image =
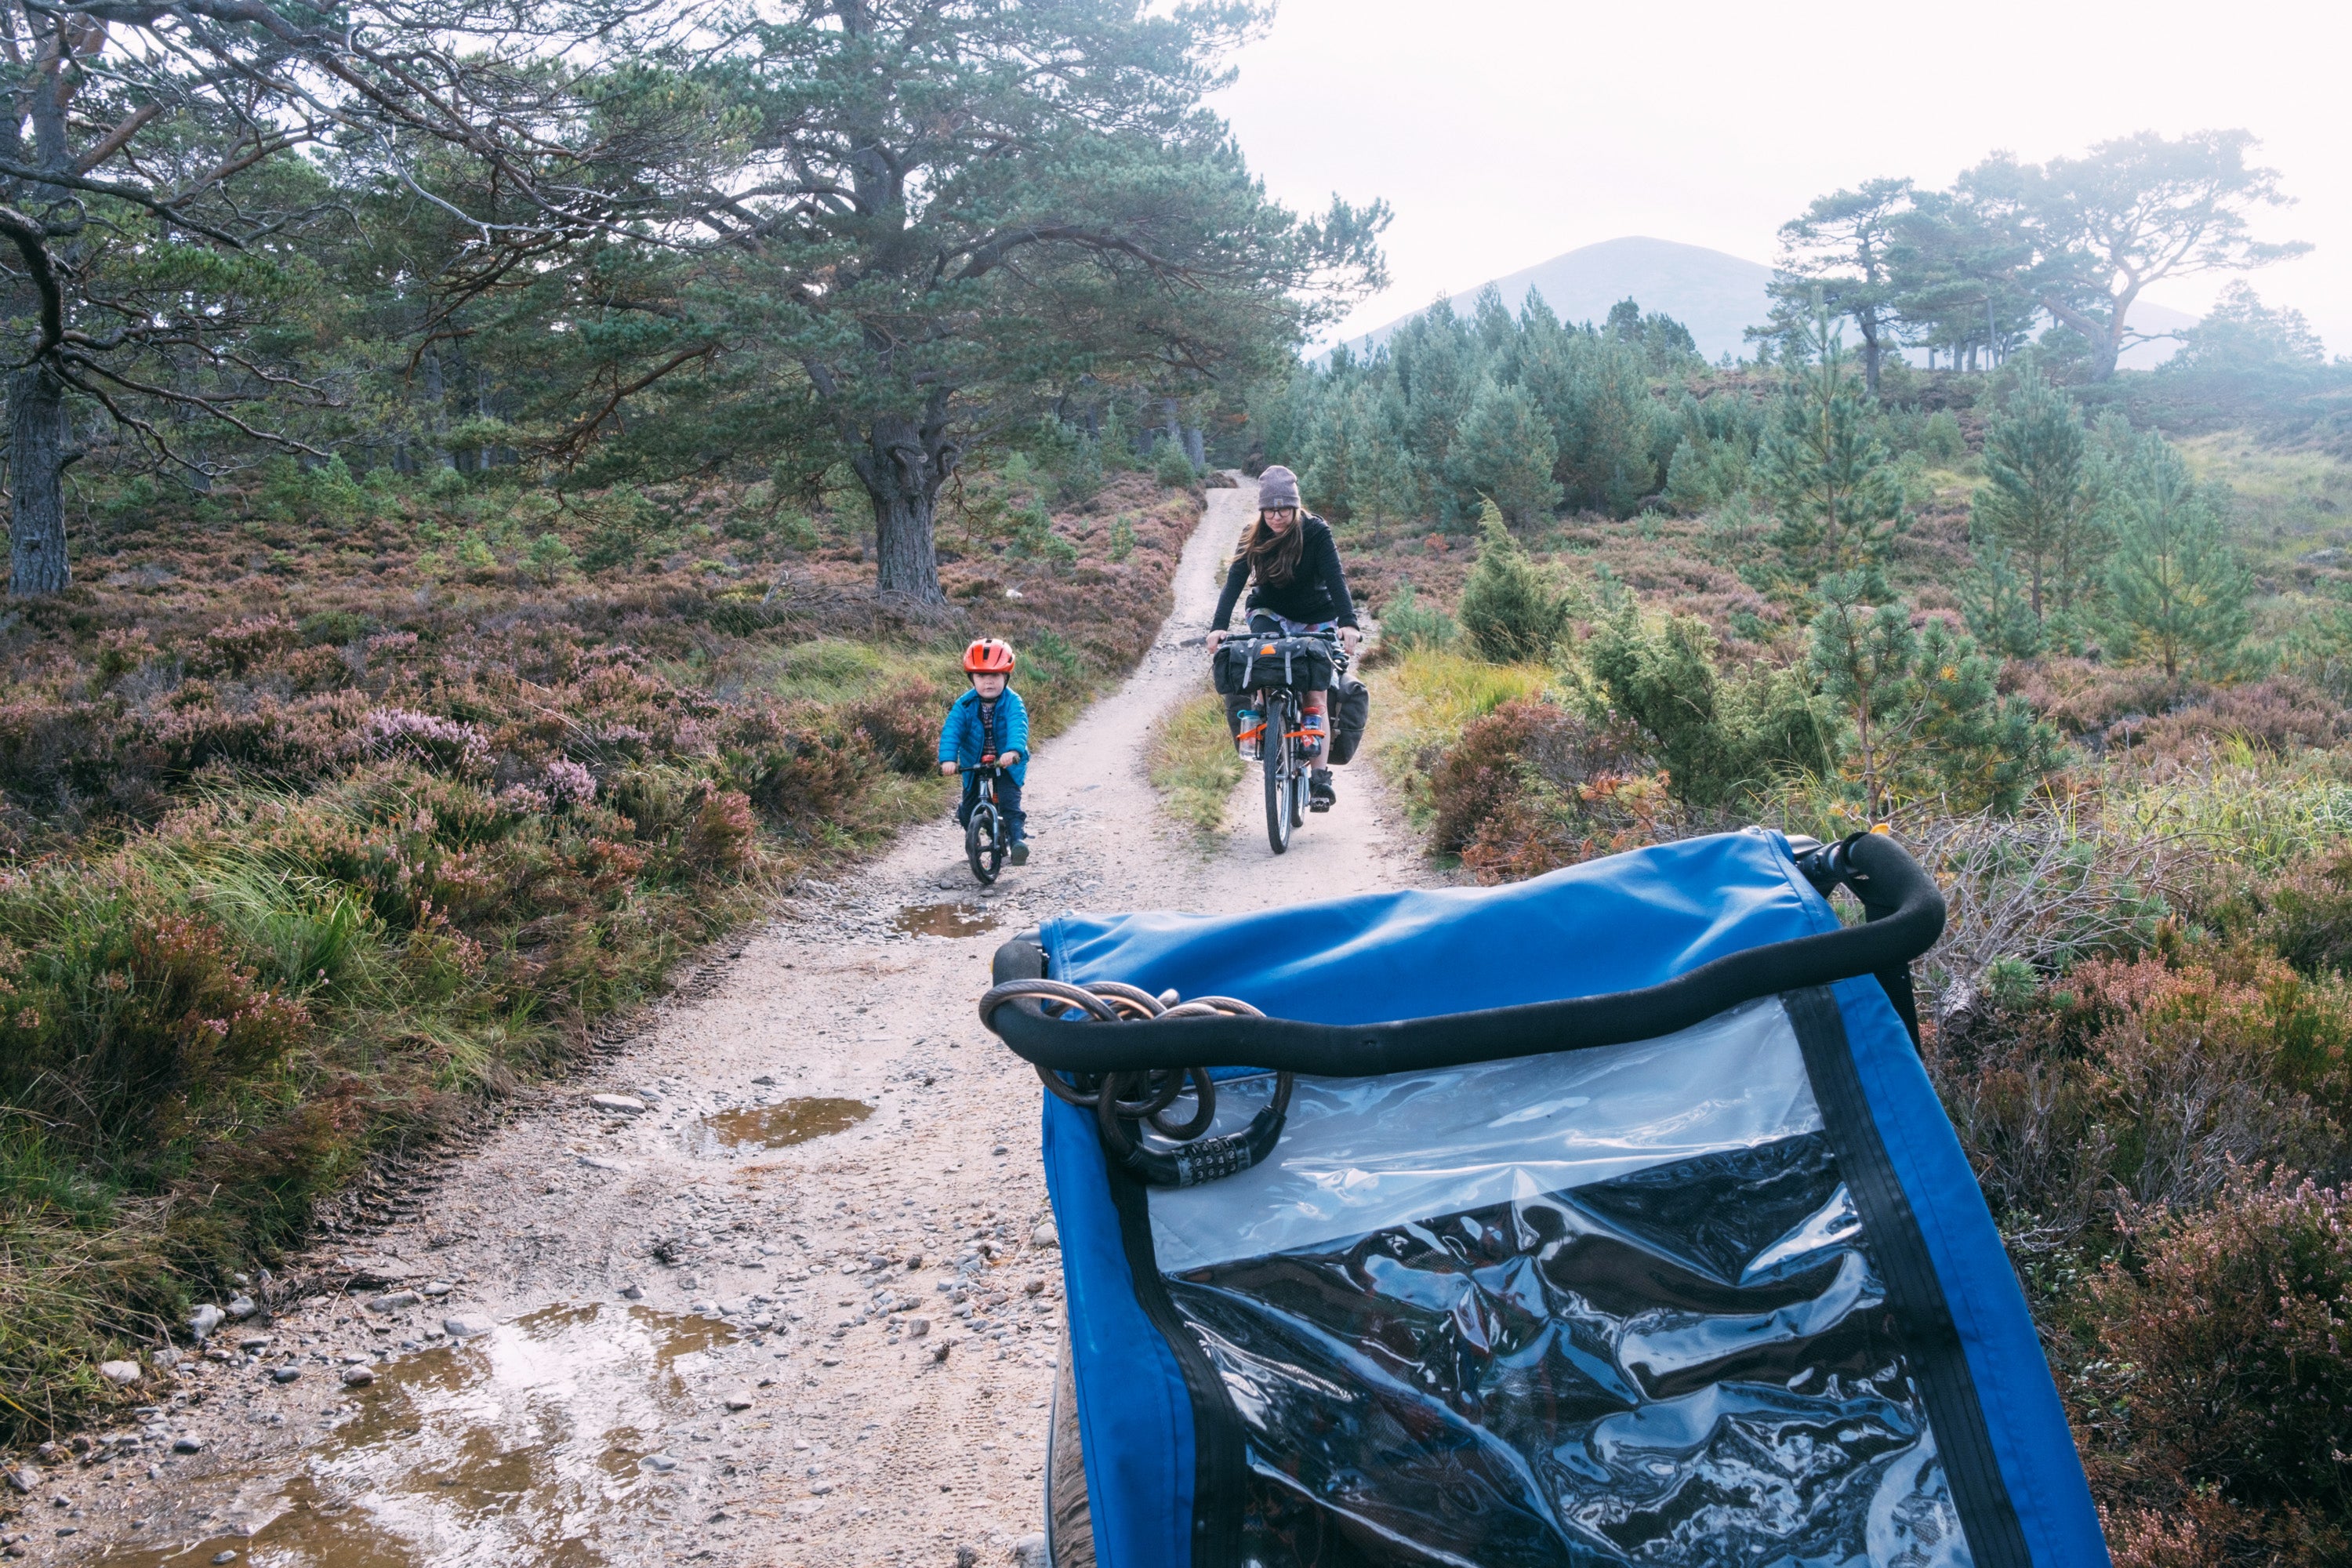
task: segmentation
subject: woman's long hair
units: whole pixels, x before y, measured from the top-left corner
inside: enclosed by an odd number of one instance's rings
[[[1290,528],[1278,533],[1268,526],[1261,511],[1242,544],[1243,552],[1249,562],[1254,577],[1261,584],[1280,585],[1289,583],[1302,558],[1304,531],[1309,517],[1301,508]]]

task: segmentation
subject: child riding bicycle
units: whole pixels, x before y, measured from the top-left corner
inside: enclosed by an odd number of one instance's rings
[[[963,774],[962,799],[955,817],[960,826],[967,822],[978,794],[979,775],[970,770],[983,763],[992,763],[1000,769],[995,794],[1013,843],[1007,858],[1014,866],[1026,864],[1025,816],[1020,802],[1029,749],[1028,721],[1023,699],[1008,686],[1016,658],[1009,643],[991,637],[971,642],[962,659],[971,688],[957,699],[945,715],[939,743],[939,761],[942,775]]]

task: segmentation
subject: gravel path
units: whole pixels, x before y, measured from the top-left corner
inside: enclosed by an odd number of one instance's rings
[[[979,1026],[971,1009],[1002,935],[1072,907],[1244,910],[1427,879],[1368,767],[1341,771],[1339,809],[1309,819],[1286,857],[1266,850],[1254,773],[1238,789],[1223,839],[1205,848],[1166,822],[1139,760],[1150,721],[1201,682],[1201,653],[1173,646],[1206,625],[1221,562],[1247,517],[1248,491],[1215,489],[1175,579],[1176,612],[1129,682],[1038,753],[1027,793],[1036,858],[981,896],[949,822],[909,832],[887,857],[802,892],[712,983],[670,1003],[625,1050],[561,1087],[417,1187],[415,1215],[341,1255],[387,1283],[377,1310],[353,1297],[311,1299],[249,1333],[230,1323],[121,1458],[49,1469],[19,1526],[36,1556],[126,1564],[213,1563],[226,1550],[259,1563],[998,1563],[1023,1559],[1040,1523],[1040,1464],[1063,1293],[1038,1160],[1038,1086]],[[710,1118],[742,1131],[817,1135],[777,1147],[725,1142]],[[913,922],[969,934],[910,934],[896,923],[908,909],[932,910]],[[599,1093],[643,1105],[600,1110]]]

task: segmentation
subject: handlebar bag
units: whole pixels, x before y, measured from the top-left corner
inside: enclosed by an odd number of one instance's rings
[[[1108,1568],[1386,1564],[2081,1568],[2108,1562],[2098,1522],[2035,1330],[1975,1180],[1894,1005],[1871,977],[1744,1003],[1697,1026],[1645,1041],[1380,1078],[1299,1078],[1281,1141],[1254,1169],[1192,1187],[1145,1188],[1106,1160],[1090,1112],[1045,1097],[1043,1150],[1064,1256],[1078,1424],[1097,1559]],[[1642,988],[1732,952],[1839,928],[1776,832],[1751,830],[1618,854],[1506,888],[1398,891],[1232,917],[1068,914],[1042,931],[1052,975],[1241,998],[1278,1017],[1354,1025]],[[1217,1132],[1244,1123],[1271,1091],[1265,1074],[1220,1073]]]
[[[1238,695],[1263,689],[1278,688],[1307,692],[1331,687],[1337,668],[1330,643],[1314,637],[1274,637],[1244,633],[1221,645],[1213,660],[1213,676],[1219,694]]]

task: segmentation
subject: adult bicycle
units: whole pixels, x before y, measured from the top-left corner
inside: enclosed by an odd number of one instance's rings
[[[1248,692],[1237,741],[1245,757],[1255,754],[1262,765],[1266,830],[1270,847],[1275,854],[1284,854],[1307,813],[1311,769],[1324,759],[1308,752],[1303,698],[1311,690],[1336,688],[1349,665],[1348,654],[1335,634],[1318,632],[1283,638],[1255,630],[1236,635],[1233,642],[1274,651],[1249,659],[1252,675],[1265,678]],[[1321,645],[1321,651],[1299,650],[1286,658],[1280,654],[1305,641]],[[1327,757],[1331,740],[1328,712],[1322,738]]]

